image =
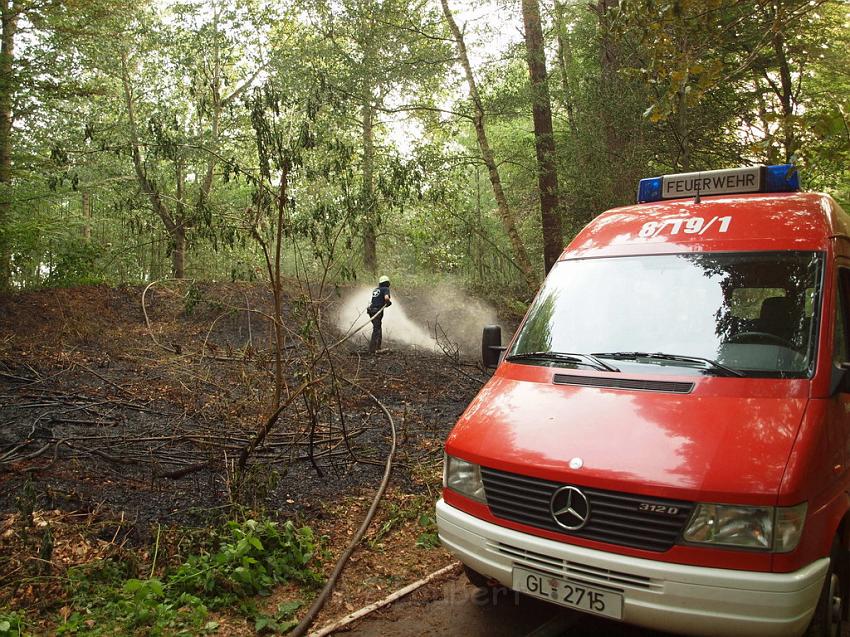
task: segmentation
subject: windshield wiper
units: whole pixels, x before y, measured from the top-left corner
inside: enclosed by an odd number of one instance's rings
[[[671,354],[659,352],[607,352],[594,353],[594,356],[621,360],[646,358],[650,359],[674,361],[689,362],[700,362],[712,369],[719,371],[728,376],[745,377],[744,373],[740,371],[726,366],[715,360],[696,356]]]
[[[562,361],[585,365],[601,371],[619,372],[619,369],[609,364],[604,362],[595,356],[590,354],[570,353],[547,351],[535,351],[512,354],[506,357],[507,361],[532,359]]]

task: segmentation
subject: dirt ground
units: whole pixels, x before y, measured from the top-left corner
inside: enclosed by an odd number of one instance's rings
[[[0,574],[0,603],[48,615],[61,601],[44,597],[44,588],[15,585],[15,573],[26,571],[26,561],[35,558],[21,547],[14,528],[21,515],[33,510],[35,522],[52,530],[53,551],[45,571],[59,577],[66,567],[101,557],[119,549],[149,559],[152,541],[163,531],[163,560],[169,560],[168,530],[179,547],[181,530],[213,525],[237,506],[310,525],[326,539],[325,571],[358,526],[381,477],[391,438],[387,419],[366,391],[377,397],[392,413],[399,438],[389,495],[317,625],[371,601],[452,561],[440,547],[431,548],[433,504],[439,492],[443,441],[454,422],[487,377],[477,364],[449,354],[396,348],[375,356],[365,356],[362,334],[322,355],[322,349],[340,336],[325,322],[337,297],[312,300],[285,293],[284,397],[306,379],[316,381],[315,388],[294,401],[249,459],[241,483],[234,482],[235,462],[267,414],[274,386],[269,292],[257,285],[169,283],[149,288],[142,308],[142,287],[93,287],[50,290],[0,297]],[[237,621],[227,632],[252,634]]]

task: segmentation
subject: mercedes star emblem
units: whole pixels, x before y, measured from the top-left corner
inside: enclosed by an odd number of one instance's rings
[[[578,488],[571,486],[564,486],[555,491],[550,500],[550,511],[553,518],[558,525],[564,529],[574,531],[583,527],[587,522],[590,516],[590,504],[587,498]]]

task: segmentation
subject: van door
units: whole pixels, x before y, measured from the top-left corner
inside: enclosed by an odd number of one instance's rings
[[[830,408],[829,429],[831,454],[830,458],[833,475],[843,475],[850,467],[850,369],[842,370],[842,366],[850,366],[850,326],[847,321],[850,317],[850,267],[839,265],[836,283],[837,301],[832,319],[834,324],[832,373],[834,380],[834,390]]]

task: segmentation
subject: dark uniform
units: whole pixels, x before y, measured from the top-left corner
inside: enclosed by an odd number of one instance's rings
[[[370,304],[366,310],[372,321],[373,329],[369,347],[369,352],[374,353],[380,348],[382,340],[382,319],[384,314],[381,310],[391,305],[391,301],[389,299],[390,293],[389,282],[381,284],[373,290]]]

